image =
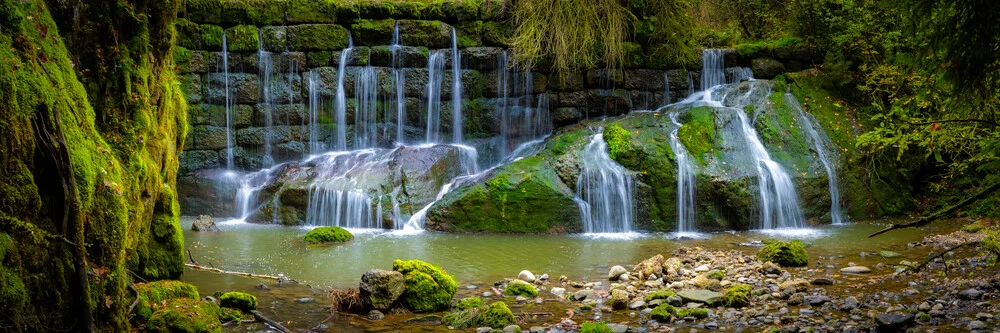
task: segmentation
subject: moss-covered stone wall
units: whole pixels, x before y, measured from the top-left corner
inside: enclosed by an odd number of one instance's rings
[[[127,2],[29,0],[0,2],[0,129],[0,281],[0,331],[87,331],[85,318],[91,317],[101,331],[130,331],[128,309],[134,297],[127,287],[136,277],[148,280],[178,278],[183,271],[182,246],[175,180],[187,126],[186,103],[175,74],[172,53],[174,42],[173,23],[180,1],[135,1]]]

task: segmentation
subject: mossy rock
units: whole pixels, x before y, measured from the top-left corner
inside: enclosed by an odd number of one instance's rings
[[[388,45],[391,43],[394,31],[396,21],[393,19],[383,19],[379,20],[373,19],[362,19],[353,23],[350,30],[352,32],[355,45],[364,45],[369,46]]]
[[[536,288],[529,283],[525,281],[519,280],[514,280],[506,286],[506,288],[504,291],[504,296],[513,297],[519,296],[530,297],[537,297],[538,293]]]
[[[673,290],[669,289],[661,289],[648,294],[645,298],[645,302],[649,302],[656,299],[665,299],[678,295]]]
[[[794,240],[790,242],[775,242],[767,245],[760,250],[757,255],[757,259],[761,261],[769,261],[784,267],[802,267],[807,265],[809,260],[808,253],[806,252],[804,243],[798,240]]]
[[[402,43],[409,45],[415,45],[424,46],[433,49],[442,49],[450,47],[451,39],[452,27],[449,25],[440,21],[414,20],[398,20]]]
[[[134,285],[138,298],[138,302],[135,309],[136,317],[141,320],[148,319],[153,313],[154,309],[154,305],[161,303],[169,299],[180,298],[199,299],[199,294],[197,289],[194,285],[174,280],[163,280],[146,283],[139,283]]]
[[[473,327],[490,327],[496,329],[501,329],[516,322],[516,318],[504,302],[494,302],[487,306],[482,305],[448,313],[444,317],[444,321],[449,326],[461,329]]]
[[[605,128],[603,134],[603,140],[607,143],[609,156],[614,159],[620,155],[630,153],[632,149],[631,142],[631,133],[623,128],[618,124],[611,123]]]
[[[328,51],[345,49],[348,45],[349,31],[340,25],[328,24],[304,24],[287,27],[287,32],[288,48],[293,51]]]
[[[674,306],[667,304],[661,304],[653,309],[650,313],[650,318],[658,321],[665,322],[676,316],[677,316],[677,310]]]
[[[286,14],[286,19],[288,24],[325,23],[336,23],[338,14],[342,6],[343,1],[337,0],[288,0]]]
[[[710,157],[714,148],[715,140],[715,116],[711,109],[704,107],[690,109],[682,119],[683,124],[678,131],[678,136],[679,140],[693,157],[702,165],[706,164],[706,155]]]
[[[510,46],[510,40],[514,34],[514,27],[509,23],[489,21],[487,22],[483,22],[482,29],[482,43],[487,46],[508,47]]]
[[[211,23],[218,24],[222,23],[222,0],[184,0],[185,8],[185,13],[189,20],[200,23]]]
[[[259,35],[257,27],[250,25],[240,25],[229,28],[225,30],[226,42],[227,43],[226,47],[228,52],[237,52],[256,51],[260,49],[259,39]]]
[[[248,24],[260,26],[275,26],[285,24],[286,5],[290,1],[260,0],[224,0],[222,7],[222,23],[226,25],[231,25]]]
[[[206,24],[202,24],[200,29],[201,37],[201,49],[208,51],[221,51],[223,43],[222,39],[224,32],[221,26]]]
[[[963,231],[970,233],[977,233],[982,231],[986,228],[984,224],[978,221],[967,225],[962,228]]]
[[[484,303],[481,298],[474,296],[461,299],[455,307],[459,310],[466,310],[468,309],[482,307]]]
[[[185,19],[180,18],[175,21],[175,29],[177,33],[176,38],[176,44],[178,46],[190,49],[201,49],[201,40],[202,30],[200,25]]]
[[[745,284],[734,284],[724,291],[722,301],[723,305],[736,308],[748,306],[750,305],[750,299],[752,291],[752,286]]]
[[[241,292],[226,292],[219,297],[219,305],[226,308],[231,308],[240,310],[244,312],[249,312],[256,309],[257,305],[257,298],[253,295]]]
[[[450,307],[451,301],[457,290],[457,285],[453,277],[437,266],[418,260],[396,260],[393,264],[393,270],[403,273],[406,287],[401,299],[402,303],[415,312],[430,312],[444,310]]]
[[[503,328],[516,322],[516,319],[510,309],[502,302],[494,302],[489,305],[487,310],[481,315],[480,323],[484,326],[488,326],[494,328]]]
[[[334,226],[329,227],[320,227],[310,230],[303,239],[307,243],[315,244],[326,243],[341,243],[353,240],[354,236],[348,231],[342,228]]]
[[[615,332],[605,323],[601,322],[594,323],[584,323],[581,325],[579,333],[611,333]]]
[[[708,318],[708,310],[704,308],[685,308],[687,309],[677,310],[677,317],[682,318],[688,317],[692,317],[700,319]]]
[[[188,298],[175,298],[167,301],[151,315],[148,322],[147,329],[152,332],[164,332],[209,333],[222,332],[222,318],[230,320],[241,318],[227,311],[212,303]]]

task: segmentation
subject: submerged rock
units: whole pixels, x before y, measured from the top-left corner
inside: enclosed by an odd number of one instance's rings
[[[895,314],[882,313],[875,315],[876,329],[880,332],[903,332],[915,323],[913,314]]]
[[[199,215],[194,221],[192,225],[192,231],[201,232],[201,231],[208,232],[216,232],[220,231],[217,227],[212,217],[208,215]]]
[[[721,293],[709,290],[682,290],[677,292],[677,295],[681,297],[685,301],[689,302],[702,303],[710,305],[714,305],[721,301],[723,296]]]

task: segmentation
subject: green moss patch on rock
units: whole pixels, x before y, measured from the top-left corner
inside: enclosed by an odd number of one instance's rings
[[[240,25],[229,28],[225,30],[226,42],[227,51],[232,52],[257,51],[260,47],[258,30],[256,26],[248,25]]]
[[[304,24],[287,27],[287,37],[289,50],[294,51],[328,51],[345,49],[348,45],[349,31],[340,25],[328,24]]]
[[[733,284],[726,289],[723,294],[722,302],[725,306],[737,308],[751,305],[750,304],[750,299],[752,291],[752,287],[747,284]]]
[[[450,47],[452,27],[445,23],[438,21],[414,20],[398,20],[401,35],[400,37],[405,45],[416,45],[425,46],[431,49],[441,49]]]
[[[381,45],[389,45],[392,40],[396,21],[392,19],[361,19],[353,23],[350,29],[353,35],[353,40],[356,45],[376,46]]]
[[[164,302],[149,319],[147,329],[152,332],[167,332],[208,333],[222,332],[222,320],[230,321],[240,319],[239,315],[221,308],[213,303],[187,298],[176,298]]]
[[[307,243],[315,244],[326,243],[341,243],[353,240],[354,236],[348,231],[342,228],[334,226],[328,227],[320,227],[310,230],[303,239]]]
[[[396,260],[393,264],[393,270],[400,272],[404,275],[405,290],[401,298],[402,303],[415,312],[430,312],[444,310],[450,307],[451,301],[457,290],[457,285],[453,277],[437,266],[418,260]]]
[[[468,309],[482,307],[484,303],[481,298],[475,296],[464,298],[457,303],[456,308],[459,310],[466,310]]]
[[[138,302],[135,311],[137,318],[142,320],[147,319],[151,316],[154,310],[154,306],[163,302],[169,299],[182,298],[199,299],[199,294],[197,288],[190,284],[178,281],[170,280],[164,280],[145,283],[139,283],[134,285],[138,298]]]
[[[520,280],[514,280],[506,286],[504,292],[504,296],[513,297],[519,296],[530,297],[535,297],[539,295],[536,288],[528,282]]]
[[[715,116],[711,109],[706,107],[700,107],[689,110],[681,120],[683,124],[678,130],[678,136],[679,140],[693,157],[702,165],[706,165],[706,155],[711,156],[715,143]]]
[[[219,305],[226,308],[231,308],[240,310],[244,312],[249,312],[256,309],[257,305],[257,300],[256,296],[242,292],[225,292],[219,298]]]
[[[784,267],[802,267],[808,264],[809,259],[804,243],[798,240],[787,242],[778,241],[767,245],[760,250],[757,255],[757,260],[768,262],[772,262]]]
[[[673,296],[677,295],[673,290],[669,289],[661,289],[648,294],[645,298],[645,302],[649,302],[656,299],[666,299]]]
[[[665,322],[669,321],[673,317],[677,316],[677,310],[674,306],[667,304],[661,304],[653,309],[650,313],[650,318],[658,321]]]
[[[475,327],[490,327],[496,329],[501,329],[516,322],[516,318],[504,302],[494,302],[487,306],[474,307],[449,313],[444,316],[444,322],[453,327],[461,329]]]

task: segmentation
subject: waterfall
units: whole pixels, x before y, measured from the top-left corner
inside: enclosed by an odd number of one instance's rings
[[[670,141],[671,147],[675,155],[676,162],[678,167],[677,180],[677,203],[678,233],[696,232],[695,224],[697,220],[696,191],[697,186],[692,156],[687,151],[679,139],[678,134],[681,124],[678,120],[679,113],[671,113],[669,117],[676,127],[671,134]]]
[[[395,94],[396,126],[396,137],[395,141],[397,145],[405,144],[405,137],[404,133],[406,116],[405,103],[405,86],[402,56],[399,54],[399,50],[402,45],[399,39],[399,24],[396,20],[391,44],[389,47],[392,57],[392,69],[393,85]]]
[[[232,133],[232,103],[230,97],[230,92],[228,66],[228,62],[227,41],[225,33],[223,31],[222,40],[222,58],[223,62],[222,66],[224,71],[225,101],[226,127],[226,140],[227,170],[233,170],[234,164]]]
[[[497,100],[496,109],[499,114],[500,121],[499,156],[493,162],[499,162],[510,156],[515,148],[532,141],[548,136],[552,130],[552,122],[549,97],[547,94],[534,95],[534,75],[530,69],[521,71],[516,67],[509,67],[508,53],[504,51],[497,59],[496,75],[497,85]]]
[[[664,77],[664,82],[663,101],[662,105],[669,105],[670,103],[670,89],[668,73],[664,70],[663,79]]]
[[[744,112],[736,110],[737,115],[741,123],[741,128],[755,163],[758,175],[758,183],[762,229],[787,228],[800,228],[804,226],[803,222],[804,218],[800,209],[798,198],[792,179],[777,162],[773,161],[758,137],[757,132],[748,120]]]
[[[234,206],[236,210],[234,217],[239,220],[245,220],[251,216],[258,208],[258,195],[261,190],[273,180],[275,176],[275,172],[279,170],[280,165],[253,172],[244,174],[238,176],[238,186],[236,190],[235,202]]]
[[[272,83],[272,76],[274,72],[273,62],[271,53],[264,50],[263,43],[263,30],[259,34],[258,62],[260,85],[263,102],[260,108],[264,115],[264,129],[263,127],[264,150],[262,163],[265,168],[274,165],[275,161],[272,155],[273,117],[273,104],[271,87]]]
[[[692,72],[689,71],[687,72],[688,76],[688,96],[690,96],[694,95],[695,91],[693,76]]]
[[[726,83],[726,79],[724,65],[724,58],[725,50],[719,49],[706,49],[702,51],[702,62],[703,68],[701,78],[701,90],[707,90],[712,87]]]
[[[349,45],[346,49],[342,50],[339,60],[337,85],[336,90],[335,110],[336,128],[336,141],[335,149],[339,151],[347,151],[346,129],[347,127],[346,116],[346,95],[344,87],[344,80],[346,73],[346,66],[353,48],[353,41],[349,35]]]
[[[412,215],[404,225],[402,230],[407,231],[423,231],[426,220],[426,213],[434,204],[453,189],[457,187],[456,183],[460,184],[471,179],[475,179],[486,172],[479,172],[478,159],[478,153],[476,149],[468,146],[455,144],[454,147],[460,148],[461,155],[460,162],[461,166],[464,170],[465,175],[456,177],[449,182],[442,186],[434,200],[429,203]]]
[[[840,202],[840,196],[838,186],[838,179],[834,162],[837,158],[837,153],[836,148],[831,149],[825,147],[835,147],[821,127],[817,130],[813,125],[811,117],[802,109],[801,105],[792,94],[786,92],[785,97],[786,101],[790,106],[798,111],[800,119],[806,130],[812,139],[814,147],[821,162],[828,176],[829,190],[831,201],[830,216],[831,214],[832,224],[836,225],[843,224]]]
[[[445,64],[444,58],[445,54],[443,51],[432,51],[429,57],[428,66],[427,101],[427,115],[426,142],[431,143],[439,142],[440,128],[441,94],[444,74]]]
[[[321,80],[317,69],[313,69],[307,73],[308,83],[308,93],[309,103],[308,107],[309,117],[309,152],[315,155],[323,152],[324,148],[322,142],[321,130],[319,122],[320,104],[320,96],[319,87]]]
[[[366,229],[375,229],[382,228],[381,214],[374,213],[372,200],[363,192],[359,190],[341,189],[334,184],[319,183],[310,186],[307,219],[306,224],[320,226],[337,226],[345,228]]]
[[[457,37],[455,28],[452,28],[452,85],[451,96],[453,124],[453,142],[461,144],[463,140],[463,130],[462,107],[461,98],[462,94],[461,77],[461,56],[458,50],[457,43]]]
[[[355,81],[355,99],[356,103],[355,112],[355,132],[354,149],[361,149],[374,147],[378,145],[377,117],[378,107],[378,75],[371,66],[366,66],[360,72]]]
[[[624,233],[631,232],[634,212],[634,203],[633,198],[634,186],[631,173],[609,157],[607,145],[603,139],[603,128],[600,128],[587,145],[581,154],[581,172],[576,186],[577,198],[581,213],[585,233]]]
[[[495,72],[497,76],[497,94],[499,103],[498,107],[500,115],[501,131],[500,137],[501,141],[500,148],[500,157],[503,158],[507,153],[507,148],[506,139],[508,136],[507,103],[509,82],[508,82],[510,71],[508,60],[508,55],[505,49],[497,59],[497,67]]]

